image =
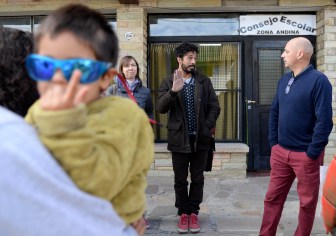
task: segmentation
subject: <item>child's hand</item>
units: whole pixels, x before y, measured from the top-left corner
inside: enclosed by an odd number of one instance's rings
[[[143,236],[146,230],[146,226],[145,221],[143,217],[140,218],[140,219],[135,222],[131,224],[140,236]]]
[[[59,70],[55,73],[51,81],[45,82],[44,86],[46,86],[43,94],[41,94],[40,103],[41,108],[45,110],[63,110],[73,108],[82,103],[84,103],[84,98],[88,90],[88,86],[79,86],[79,83],[81,75],[81,71],[76,69],[73,73],[69,82],[65,80],[63,75]]]

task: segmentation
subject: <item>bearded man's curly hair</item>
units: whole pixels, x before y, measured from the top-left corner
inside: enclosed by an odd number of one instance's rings
[[[4,27],[0,27],[0,105],[22,116],[25,116],[29,108],[39,97],[36,82],[30,79],[25,68],[25,59],[28,54],[32,52],[33,48],[33,43],[32,36],[30,33]]]
[[[175,48],[174,53],[176,57],[183,58],[185,54],[187,54],[189,52],[196,52],[194,53],[198,54],[199,50],[197,45],[186,41],[183,41],[179,46]]]

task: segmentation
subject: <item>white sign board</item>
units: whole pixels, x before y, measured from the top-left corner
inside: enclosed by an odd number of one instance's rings
[[[239,31],[240,35],[316,35],[316,15],[246,15],[244,16],[240,16],[240,26]]]

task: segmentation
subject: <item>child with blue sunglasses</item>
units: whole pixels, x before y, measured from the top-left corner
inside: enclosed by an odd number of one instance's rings
[[[38,82],[38,87],[41,97],[30,109],[25,119],[36,127],[42,141],[65,170],[74,181],[78,187],[87,192],[109,200],[119,215],[124,219],[127,224],[133,224],[138,230],[143,223],[142,218],[145,208],[145,202],[146,174],[153,160],[154,153],[153,132],[148,120],[146,113],[131,100],[113,96],[107,97],[102,95],[117,72],[115,67],[118,56],[118,45],[117,38],[111,27],[106,20],[100,13],[81,5],[68,5],[54,12],[43,21],[35,38],[35,54],[30,55],[26,61],[26,67],[30,77]]]

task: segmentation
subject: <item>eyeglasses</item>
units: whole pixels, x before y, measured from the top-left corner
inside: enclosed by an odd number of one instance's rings
[[[293,85],[294,80],[293,76],[288,82],[288,83],[285,90],[285,94],[288,94],[290,90],[292,83]]]
[[[50,81],[57,69],[61,70],[66,80],[69,81],[71,77],[74,70],[79,69],[82,73],[80,83],[85,84],[91,83],[98,80],[113,64],[111,63],[94,60],[78,58],[74,59],[69,59],[61,60],[48,57],[36,54],[30,54],[26,59],[26,68],[29,75],[33,80],[40,81]]]

